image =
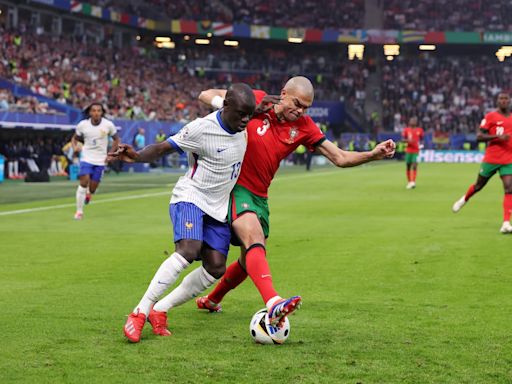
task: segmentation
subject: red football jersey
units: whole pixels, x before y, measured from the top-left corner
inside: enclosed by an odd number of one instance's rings
[[[237,183],[257,195],[263,197],[268,197],[268,189],[274,176],[278,169],[281,162],[301,144],[305,145],[309,150],[313,150],[317,144],[322,142],[326,137],[309,116],[305,115],[293,122],[279,121],[273,109],[268,112],[255,116],[250,121],[247,126],[248,142],[240,176]],[[263,97],[255,92],[257,105]]]
[[[512,140],[510,139],[506,141],[496,139],[488,142],[487,148],[484,157],[483,161],[488,163],[497,164],[512,164]],[[500,135],[507,134],[512,137],[512,115],[507,117],[496,111],[494,111],[487,114],[481,122],[480,129],[486,131],[491,135]]]
[[[424,135],[424,130],[420,127],[413,128],[411,127],[407,127],[403,130],[402,137],[406,140],[408,140],[406,149],[406,153],[419,153],[419,142],[423,139]]]

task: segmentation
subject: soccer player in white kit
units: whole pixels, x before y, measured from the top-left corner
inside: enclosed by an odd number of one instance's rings
[[[79,184],[76,193],[76,212],[74,218],[77,220],[82,220],[84,204],[87,204],[99,185],[103,174],[106,162],[109,138],[113,138],[112,151],[117,151],[119,140],[115,126],[111,121],[103,117],[104,113],[104,109],[102,105],[98,103],[93,103],[85,110],[90,118],[80,121],[77,126],[75,133],[72,138],[72,145],[75,152],[81,151],[78,144],[79,140],[84,142],[81,152],[79,176]]]
[[[180,178],[173,190],[170,205],[170,214],[174,230],[175,252],[161,264],[142,299],[129,316],[124,327],[124,335],[132,342],[139,342],[142,330],[147,318],[153,328],[153,333],[162,336],[172,335],[167,328],[167,311],[191,299],[215,283],[224,273],[231,235],[227,217],[229,197],[239,175],[247,144],[246,126],[255,111],[255,98],[250,87],[245,84],[234,84],[228,90],[223,109],[197,119],[183,127],[176,135],[170,137],[164,142],[150,145],[137,152],[129,145],[121,144],[118,151],[109,153],[111,157],[130,162],[152,162],[164,155],[175,151],[188,153],[189,168],[186,174]],[[202,265],[184,278],[181,284],[168,295],[156,303],[164,292],[175,283],[181,272],[195,260],[202,260]]]

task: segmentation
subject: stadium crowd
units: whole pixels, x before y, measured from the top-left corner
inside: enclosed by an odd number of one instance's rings
[[[431,31],[481,31],[485,30],[502,31],[512,31],[512,3],[508,0],[499,0],[491,2],[480,0],[391,0],[382,2],[384,7],[384,28],[389,29]]]
[[[12,92],[6,89],[0,89],[0,111],[20,112],[25,113],[52,114],[57,114],[57,111],[49,107],[48,103],[43,102],[39,102],[36,97],[31,96],[19,97],[15,97]]]
[[[283,0],[271,4],[267,1],[259,0],[213,0],[209,1],[203,0],[190,2],[186,0],[169,1],[165,0],[152,0],[143,2],[135,0],[90,0],[89,3],[148,18],[163,19],[207,20],[231,23],[241,23],[284,27],[307,28],[362,28],[364,20],[364,0],[345,1],[337,0],[325,0],[321,2],[310,0]]]
[[[453,133],[473,133],[486,112],[495,107],[497,94],[502,90],[512,90],[511,69],[499,62],[495,58],[486,56],[468,58],[463,56],[455,57],[446,56],[441,58],[426,55],[415,59],[399,58],[386,64],[382,69],[382,97],[384,130],[400,131],[407,123],[410,117],[417,116],[420,124],[426,131],[441,131]]]
[[[1,59],[0,76],[14,81],[41,95],[53,98],[60,102],[83,108],[93,99],[107,105],[111,117],[146,120],[174,120],[186,122],[206,113],[207,109],[197,101],[197,96],[201,90],[213,87],[223,87],[235,81],[243,81],[272,93],[278,93],[290,74],[306,74],[314,80],[317,91],[315,96],[320,100],[337,100],[341,94],[348,103],[352,103],[360,110],[368,71],[363,62],[349,62],[340,52],[324,47],[306,48],[298,47],[294,50],[285,50],[280,47],[255,47],[235,49],[222,47],[198,47],[184,48],[163,52],[151,47],[131,47],[120,49],[83,42],[69,37],[60,37],[5,31],[0,31],[2,38],[0,43]],[[290,54],[301,58],[301,60],[288,60]]]

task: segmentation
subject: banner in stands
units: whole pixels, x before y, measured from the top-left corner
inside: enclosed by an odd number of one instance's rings
[[[484,156],[484,153],[477,151],[467,151],[433,150],[424,150],[420,152],[420,153],[418,158],[419,162],[432,163],[481,163]]]
[[[321,102],[314,102],[312,106],[307,111],[308,115],[316,122],[327,122],[330,124],[340,124],[344,122],[345,118],[345,110],[344,103],[340,102],[333,102],[323,101]]]
[[[388,43],[412,43],[445,44],[476,43],[511,44],[511,32],[483,32],[435,31],[399,30],[327,29],[323,30],[308,28],[285,28],[272,26],[239,24],[231,24],[217,21],[167,20],[155,20],[125,13],[121,13],[107,7],[96,6],[76,0],[31,0],[34,2],[68,11],[102,19],[108,21],[151,30],[181,34],[199,34],[206,35],[210,33],[215,36],[224,36],[243,37],[257,39],[267,39],[286,40],[291,37],[300,38],[307,42],[373,43],[379,44]]]

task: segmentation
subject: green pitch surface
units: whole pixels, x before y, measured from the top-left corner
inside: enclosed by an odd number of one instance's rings
[[[81,222],[72,221],[75,184],[63,181],[40,185],[8,182],[0,186],[0,383],[270,383],[512,383],[512,236],[500,235],[502,188],[497,177],[456,216],[450,207],[476,177],[479,165],[420,165],[417,190],[406,190],[404,163],[390,163],[344,170],[323,167],[308,174],[301,169],[285,169],[276,179],[270,193],[271,227],[268,255],[276,287],[283,296],[301,294],[305,304],[291,319],[291,336],[284,346],[256,346],[248,334],[249,319],[263,304],[250,279],[224,299],[224,313],[210,314],[197,311],[193,302],[171,311],[169,319],[173,337],[155,337],[146,326],[140,344],[128,344],[121,330],[127,315],[139,300],[167,250],[172,250],[172,233],[168,215],[169,183],[176,181],[177,175],[108,175]],[[238,249],[233,249],[228,261],[236,260]],[[11,213],[25,208],[24,213]]]

